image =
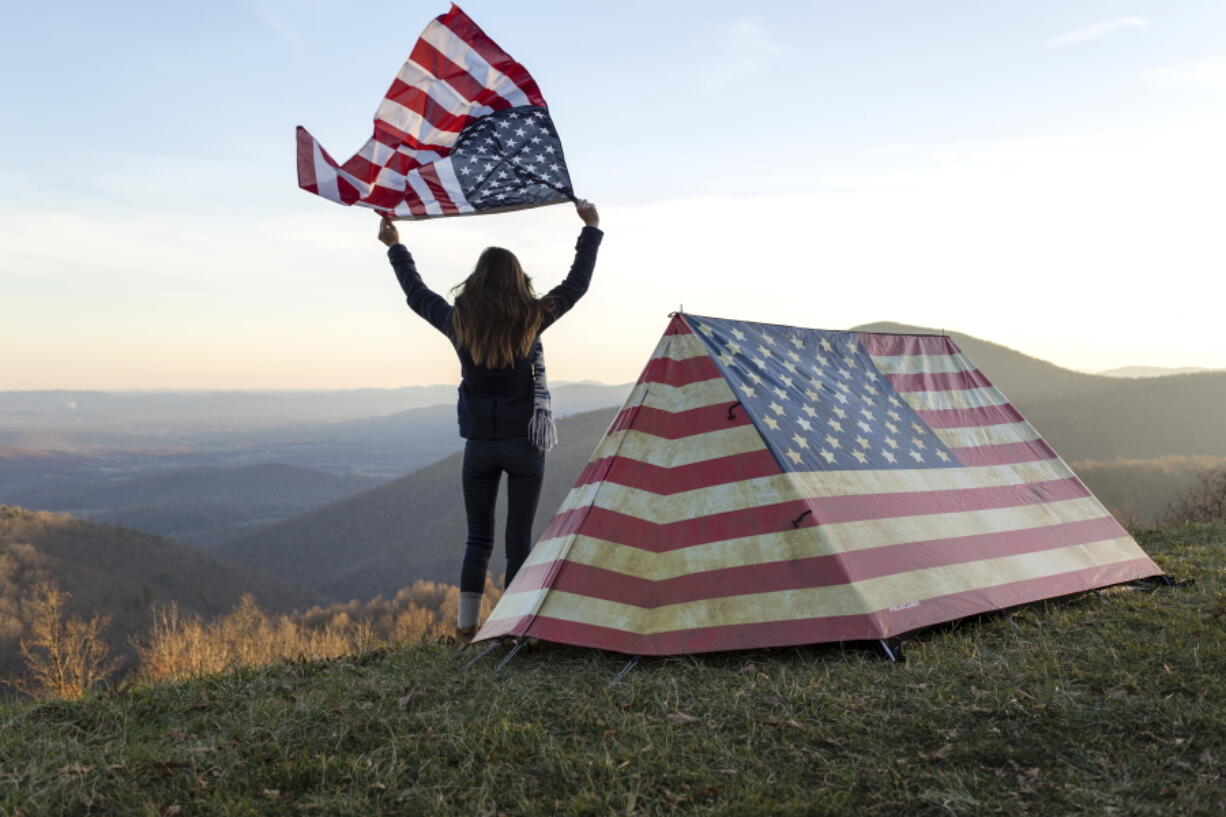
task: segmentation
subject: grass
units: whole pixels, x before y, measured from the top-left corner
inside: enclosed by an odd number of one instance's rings
[[[343,659],[288,664],[177,683],[98,694],[79,702],[51,702],[0,708],[0,813],[8,815],[489,815],[901,815],[1226,814],[1226,634],[1226,525],[1169,529],[1143,534],[1142,544],[1169,572],[1196,583],[1186,588],[1092,594],[1024,608],[1012,617],[989,616],[921,634],[907,644],[908,663],[891,666],[867,650],[833,646],[647,660],[611,689],[608,684],[624,657],[539,643],[523,651],[499,674],[491,658],[460,675],[454,649],[439,645],[397,647]]]

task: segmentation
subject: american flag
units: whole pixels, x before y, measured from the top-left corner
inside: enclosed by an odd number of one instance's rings
[[[524,67],[499,48],[468,16],[455,5],[427,26],[376,111],[373,137],[344,165],[338,164],[303,126],[296,129],[299,187],[341,204],[366,206],[401,220],[519,209],[575,199],[559,139],[537,84]]]
[[[636,654],[670,654],[891,637],[930,624],[1162,573],[1052,449],[948,337],[825,331],[678,314],[673,320],[633,392],[478,638],[521,635]]]

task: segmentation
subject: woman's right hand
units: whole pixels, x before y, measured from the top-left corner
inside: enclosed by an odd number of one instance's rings
[[[580,218],[586,226],[596,228],[599,224],[599,215],[596,206],[586,199],[576,202],[576,210]]]

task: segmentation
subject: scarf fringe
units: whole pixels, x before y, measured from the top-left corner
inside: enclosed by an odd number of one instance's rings
[[[558,440],[556,426],[552,418],[551,397],[548,387],[544,360],[543,347],[538,340],[534,349],[533,366],[534,392],[534,412],[528,428],[530,441],[537,450],[546,451],[556,447]]]

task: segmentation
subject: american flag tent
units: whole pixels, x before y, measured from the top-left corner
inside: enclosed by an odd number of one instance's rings
[[[674,654],[837,641],[885,639],[939,622],[1163,573],[1031,426],[947,336],[826,331],[677,314],[672,320],[630,396],[525,564],[476,637],[525,636],[634,654]]]
[[[297,164],[300,188],[346,206],[366,206],[395,219],[415,219],[505,211],[562,202],[575,199],[560,142],[539,87],[525,67],[500,48],[456,5],[427,25],[376,110],[373,135],[359,151],[343,164],[337,162],[304,127],[297,128]]]

